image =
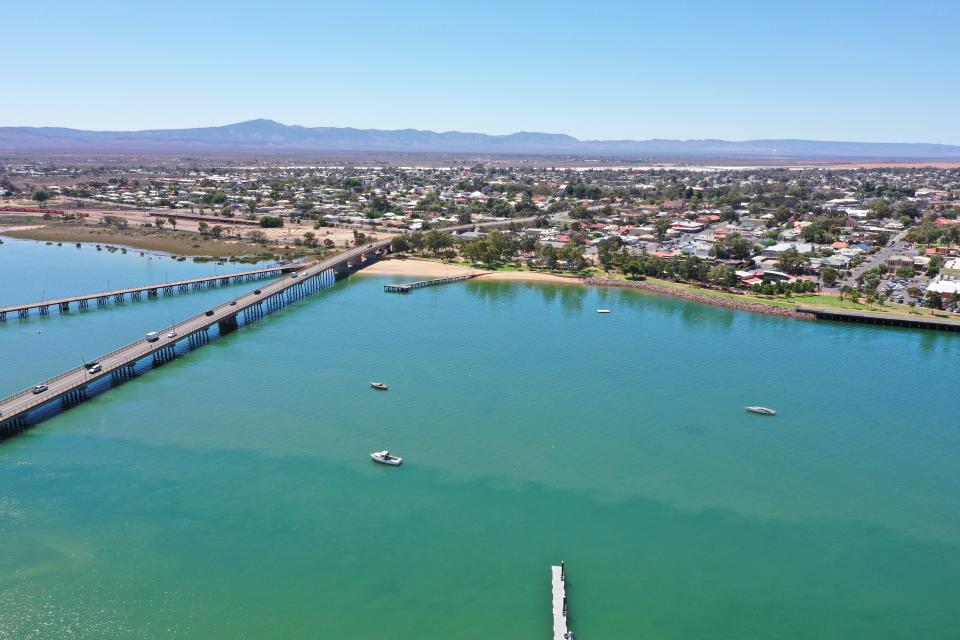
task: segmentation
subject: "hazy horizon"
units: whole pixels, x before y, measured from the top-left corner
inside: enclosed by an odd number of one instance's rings
[[[666,138],[658,136],[644,139],[628,138],[600,138],[594,139],[578,137],[563,131],[521,130],[499,133],[459,129],[441,130],[434,128],[403,127],[389,128],[375,126],[367,127],[321,125],[306,125],[295,122],[284,122],[268,117],[258,117],[236,122],[223,122],[218,124],[175,127],[157,127],[153,126],[135,129],[90,129],[75,127],[69,127],[57,124],[37,125],[0,124],[0,128],[49,129],[67,129],[100,133],[120,132],[129,133],[152,131],[174,131],[196,129],[226,127],[253,122],[273,122],[290,127],[302,127],[308,129],[330,128],[335,129],[355,129],[361,131],[416,131],[443,134],[451,133],[474,134],[493,136],[507,136],[521,134],[541,134],[573,137],[582,142],[610,142],[630,140],[642,141],[655,140],[686,142],[713,141],[731,142],[774,141],[833,142],[843,142],[873,144],[926,144],[960,146],[933,140],[909,140],[893,142],[875,140],[829,139],[800,138],[792,136],[782,136],[774,138],[729,139],[712,136],[700,138]]]
[[[954,36],[960,7],[948,2],[899,3],[880,11],[868,2],[828,3],[821,0],[789,6],[697,2],[657,3],[490,3],[481,11],[453,5],[372,3],[361,14],[340,3],[279,2],[266,5],[240,1],[224,12],[218,3],[169,2],[164,11],[109,0],[93,5],[59,2],[43,5],[16,3],[7,9],[7,25],[0,52],[16,63],[12,78],[27,78],[27,86],[8,91],[0,108],[0,123],[10,126],[46,126],[117,131],[215,126],[263,117],[306,126],[477,132],[500,135],[521,131],[565,133],[582,140],[713,139],[733,141],[779,139],[960,144],[955,106],[960,100],[960,86],[950,81],[960,60],[960,44]]]

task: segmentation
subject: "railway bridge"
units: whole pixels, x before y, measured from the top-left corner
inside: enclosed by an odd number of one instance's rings
[[[133,301],[158,297],[161,293],[167,295],[177,292],[185,292],[193,290],[274,277],[300,269],[311,263],[284,263],[267,268],[180,280],[148,285],[97,292],[15,305],[0,307],[0,321],[6,321],[8,315],[16,314],[19,319],[27,319],[33,310],[42,315],[49,315],[51,309],[57,309],[62,314],[71,311],[71,305],[80,310],[88,309],[93,304],[97,307],[103,307],[112,303],[121,303],[129,299]]]

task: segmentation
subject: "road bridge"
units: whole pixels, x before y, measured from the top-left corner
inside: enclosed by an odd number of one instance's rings
[[[186,320],[157,331],[158,336],[133,342],[80,367],[75,368],[0,400],[0,439],[13,435],[37,423],[56,410],[58,404],[65,409],[76,405],[90,396],[131,379],[146,369],[157,366],[211,341],[211,329],[216,329],[216,335],[222,335],[237,328],[241,324],[248,324],[270,313],[315,292],[331,286],[338,280],[370,264],[389,252],[392,239],[375,242],[299,268],[284,277]],[[447,227],[441,230],[445,232],[502,226],[533,221],[533,217]]]
[[[128,299],[132,301],[141,300],[145,295],[148,299],[158,297],[161,293],[167,295],[177,292],[182,292],[279,276],[302,268],[310,263],[285,263],[270,267],[247,271],[194,278],[86,294],[0,307],[0,321],[5,321],[8,315],[16,314],[19,319],[29,318],[31,310],[48,316],[51,309],[57,309],[62,314],[70,311],[71,305],[81,310],[89,308],[92,304],[99,308],[114,303],[122,303]]]
[[[212,328],[221,336],[242,324],[248,324],[299,299],[333,285],[336,280],[372,263],[389,251],[390,240],[382,240],[302,267],[287,276],[188,319],[157,331],[158,337],[151,340],[141,339],[102,356],[87,365],[75,368],[39,383],[41,390],[27,389],[0,400],[0,438],[8,437],[38,422],[55,410],[57,401],[64,409],[76,405],[92,395],[133,378],[144,369],[161,364],[210,341]],[[92,367],[94,362],[100,366],[95,371]]]

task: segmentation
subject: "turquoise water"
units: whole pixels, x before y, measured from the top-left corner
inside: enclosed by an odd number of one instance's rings
[[[382,293],[383,278],[359,275],[223,338],[0,444],[0,638],[393,638],[549,638],[549,564],[567,561],[572,626],[581,638],[871,638],[960,638],[955,604],[960,598],[960,441],[954,400],[960,339],[954,335],[771,318],[618,290],[472,281],[395,296]],[[118,308],[0,325],[0,396],[76,363],[72,351],[104,352],[143,333],[167,312],[179,319],[235,294],[219,289]],[[30,299],[42,278],[20,285],[26,259],[56,261],[83,290],[95,289],[103,263],[134,272],[142,258],[6,243],[0,247],[0,299]],[[371,464],[367,453],[385,447],[406,458],[400,469]],[[778,408],[776,419],[750,415],[741,408],[754,402]],[[370,379],[389,382],[387,394],[368,389]]]

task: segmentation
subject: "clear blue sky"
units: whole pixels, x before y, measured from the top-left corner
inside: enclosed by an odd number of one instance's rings
[[[0,58],[6,63],[0,93],[0,125],[43,125],[98,129],[173,128],[216,125],[263,117],[290,124],[371,128],[411,128],[507,133],[520,130],[568,133],[581,138],[793,138],[960,143],[960,1],[775,1],[537,2],[303,2],[287,1],[182,2],[13,0],[4,3]]]

